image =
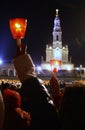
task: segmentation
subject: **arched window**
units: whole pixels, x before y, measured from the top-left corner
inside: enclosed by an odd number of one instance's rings
[[[58,40],[58,34],[57,36],[57,42]]]
[[[9,76],[13,76],[13,70],[10,70],[9,72]]]

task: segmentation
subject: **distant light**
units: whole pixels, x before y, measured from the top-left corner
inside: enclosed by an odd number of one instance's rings
[[[2,64],[3,63],[1,59],[0,60],[0,64]]]
[[[40,71],[43,69],[39,66],[37,66],[37,70]]]
[[[69,67],[67,67],[67,70],[69,71],[73,70]]]
[[[78,67],[74,69],[79,70],[81,69]]]
[[[49,49],[52,49],[52,46],[50,46]]]

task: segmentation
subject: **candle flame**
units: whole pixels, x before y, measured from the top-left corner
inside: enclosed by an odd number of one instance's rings
[[[15,22],[15,27],[18,28],[20,28],[20,24],[16,23]]]

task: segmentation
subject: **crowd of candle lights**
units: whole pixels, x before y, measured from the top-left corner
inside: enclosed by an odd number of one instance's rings
[[[6,84],[4,83],[8,83],[15,87],[17,89],[19,89],[21,86],[22,85],[20,81],[16,79],[0,79],[0,86],[2,83]],[[72,82],[65,82],[64,80],[62,81],[66,83],[66,85],[67,87],[72,85],[73,86],[81,86],[81,83],[83,87],[84,86],[85,88],[85,80],[76,80]],[[49,86],[49,80],[43,80],[41,79],[42,84],[46,85],[44,86]],[[62,82],[60,79],[59,81],[60,85]]]

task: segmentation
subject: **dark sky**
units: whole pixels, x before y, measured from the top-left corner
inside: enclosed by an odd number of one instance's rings
[[[22,43],[23,43],[27,44],[29,53],[30,53],[33,59],[35,64],[38,63],[40,63],[41,59],[41,55],[42,57],[43,55],[45,60],[45,52],[46,44],[52,43],[52,34],[54,21],[55,15],[55,9],[58,8],[59,10],[59,15],[61,22],[62,32],[63,36],[62,34],[63,45],[67,44],[69,48],[69,53],[72,58],[72,62],[76,65],[78,65],[83,64],[85,67],[85,2],[82,0],[69,0],[69,2],[66,0],[27,0],[19,1],[21,0],[8,1],[2,0],[4,1],[0,1],[0,59],[1,57],[4,61],[5,62],[10,62],[13,58],[14,54],[15,56],[16,49],[17,43],[16,45],[16,40],[13,39],[9,28],[9,21],[11,18],[22,17],[27,18],[27,27],[26,34],[24,39],[22,39]]]

